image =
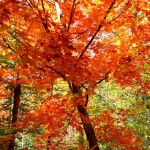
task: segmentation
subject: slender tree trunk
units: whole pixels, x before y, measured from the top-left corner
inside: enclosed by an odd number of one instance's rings
[[[150,107],[147,103],[146,108],[147,106],[146,113],[146,121],[147,135],[147,148],[150,149]]]
[[[97,140],[94,129],[90,121],[90,119],[87,111],[85,107],[85,106],[80,104],[80,105],[77,106],[77,108],[79,112],[81,115],[81,119],[84,129],[89,145],[89,148],[93,150],[100,150],[100,149],[98,145]],[[79,86],[75,86],[74,83],[71,88],[71,89],[73,93],[74,94],[78,94],[80,98],[81,96],[82,98],[82,94]]]
[[[14,102],[12,114],[12,126],[13,128],[13,124],[17,122],[17,118],[19,107],[21,92],[21,85],[19,84],[17,85],[16,86],[14,90]],[[12,136],[12,139],[9,144],[9,150],[14,150],[15,144],[15,136],[16,132],[15,130]]]

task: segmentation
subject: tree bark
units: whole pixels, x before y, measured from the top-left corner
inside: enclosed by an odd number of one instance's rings
[[[12,113],[12,127],[15,125],[13,124],[17,122],[17,120],[18,113],[20,100],[21,92],[21,85],[19,84],[17,85],[16,86],[14,90],[14,103]],[[12,135],[12,138],[9,144],[9,148],[7,149],[11,150],[14,150],[15,144],[15,137],[16,131],[14,131]]]
[[[89,144],[89,148],[93,150],[100,150],[99,146],[98,145],[97,140],[94,129],[90,121],[90,119],[87,111],[84,105],[78,104],[80,105],[77,105],[78,112],[81,114],[81,118],[80,116],[82,123],[86,136],[87,139]],[[79,86],[74,86],[76,85],[72,84],[71,89],[73,94],[78,94],[79,97],[82,97],[82,94]]]

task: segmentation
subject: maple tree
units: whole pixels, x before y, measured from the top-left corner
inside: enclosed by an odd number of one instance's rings
[[[89,99],[89,95],[93,93],[95,87],[103,81],[108,81],[113,79],[118,83],[124,86],[138,84],[143,88],[146,95],[149,89],[149,80],[143,80],[143,76],[142,72],[150,70],[144,66],[149,64],[149,17],[149,5],[148,1],[138,0],[129,1],[123,0],[103,0],[99,1],[93,0],[68,0],[64,1],[36,0],[23,1],[11,0],[4,0],[0,2],[0,14],[1,18],[0,23],[0,28],[1,36],[0,43],[2,51],[1,50],[1,55],[6,54],[7,58],[18,63],[16,66],[17,74],[12,71],[6,70],[4,73],[1,69],[2,74],[2,78],[18,86],[21,84],[27,84],[32,83],[39,91],[44,89],[48,92],[53,91],[53,86],[61,79],[68,84],[68,88],[71,92],[64,98],[60,98],[63,96],[55,95],[52,98],[57,99],[54,103],[47,107],[46,103],[34,116],[41,119],[43,110],[53,109],[55,115],[61,118],[58,122],[54,121],[57,127],[63,127],[64,125],[63,120],[65,120],[72,115],[72,111],[77,108],[90,148],[95,150],[99,150],[98,141],[88,114],[87,109]],[[40,124],[51,124],[53,121],[49,117]],[[56,137],[63,133],[55,131],[55,128],[50,128],[56,132],[52,137]],[[66,107],[68,100],[70,103],[68,108],[69,114],[66,109],[61,109],[61,107]],[[51,102],[51,97],[47,99]],[[79,125],[75,124],[73,125],[77,127]],[[47,133],[47,138],[49,138]]]

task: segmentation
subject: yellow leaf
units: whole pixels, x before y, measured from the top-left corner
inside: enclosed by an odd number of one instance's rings
[[[121,44],[120,40],[119,40],[115,42],[115,45],[120,46]]]

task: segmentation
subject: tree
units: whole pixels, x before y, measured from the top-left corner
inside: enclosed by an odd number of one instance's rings
[[[98,142],[87,111],[87,107],[89,99],[89,95],[94,89],[96,85],[113,78],[122,85],[133,85],[133,84],[142,82],[142,76],[143,64],[149,64],[148,41],[149,33],[148,10],[148,2],[140,0],[131,1],[109,0],[111,1],[103,0],[98,2],[94,0],[90,1],[86,0],[80,1],[76,0],[70,1],[53,1],[42,0],[38,1],[34,0],[27,1],[5,0],[1,2],[1,13],[0,30],[2,34],[0,43],[2,46],[3,52],[12,50],[12,52],[9,57],[13,59],[19,59],[20,63],[18,67],[20,71],[19,75],[24,76],[23,80],[18,81],[18,84],[30,82],[37,88],[40,89],[48,88],[52,90],[53,85],[61,78],[67,83],[69,88],[72,93],[72,98],[73,104],[77,107],[87,139],[89,143],[89,148],[96,150],[99,150]],[[14,43],[7,37],[10,36],[20,44],[14,50],[10,45]],[[145,83],[145,89],[148,90],[148,85]],[[6,38],[9,45],[4,42]]]
[[[21,93],[21,84],[16,84],[16,83],[18,79],[14,79],[19,77],[15,76],[16,72],[13,70],[16,70],[14,61],[10,62],[10,60],[6,60],[5,55],[8,55],[8,52],[7,54],[3,54],[3,57],[1,57],[1,73],[2,71],[1,78],[1,87],[5,87],[4,88],[1,94],[3,95],[1,96],[2,102],[2,111],[5,104],[6,106],[4,107],[10,107],[9,108],[9,114],[8,113],[5,113],[9,115],[9,120],[7,118],[8,116],[3,119],[3,123],[5,125],[6,123],[6,129],[9,128],[11,128],[7,130],[10,130],[12,134],[11,133],[10,139],[9,150],[14,149],[15,143],[15,138],[16,130],[14,125],[17,121],[19,108]],[[8,108],[6,108],[5,111],[7,112],[7,110]],[[13,99],[11,102],[11,98]],[[4,42],[6,42],[5,39]]]
[[[20,99],[21,91],[21,86],[19,83],[14,89],[14,101],[12,115],[12,125],[14,125],[17,121],[18,114],[19,108]],[[13,140],[11,140],[9,146],[9,150],[13,150],[15,145],[15,135],[16,132],[12,133],[14,134],[13,136],[14,136]]]

